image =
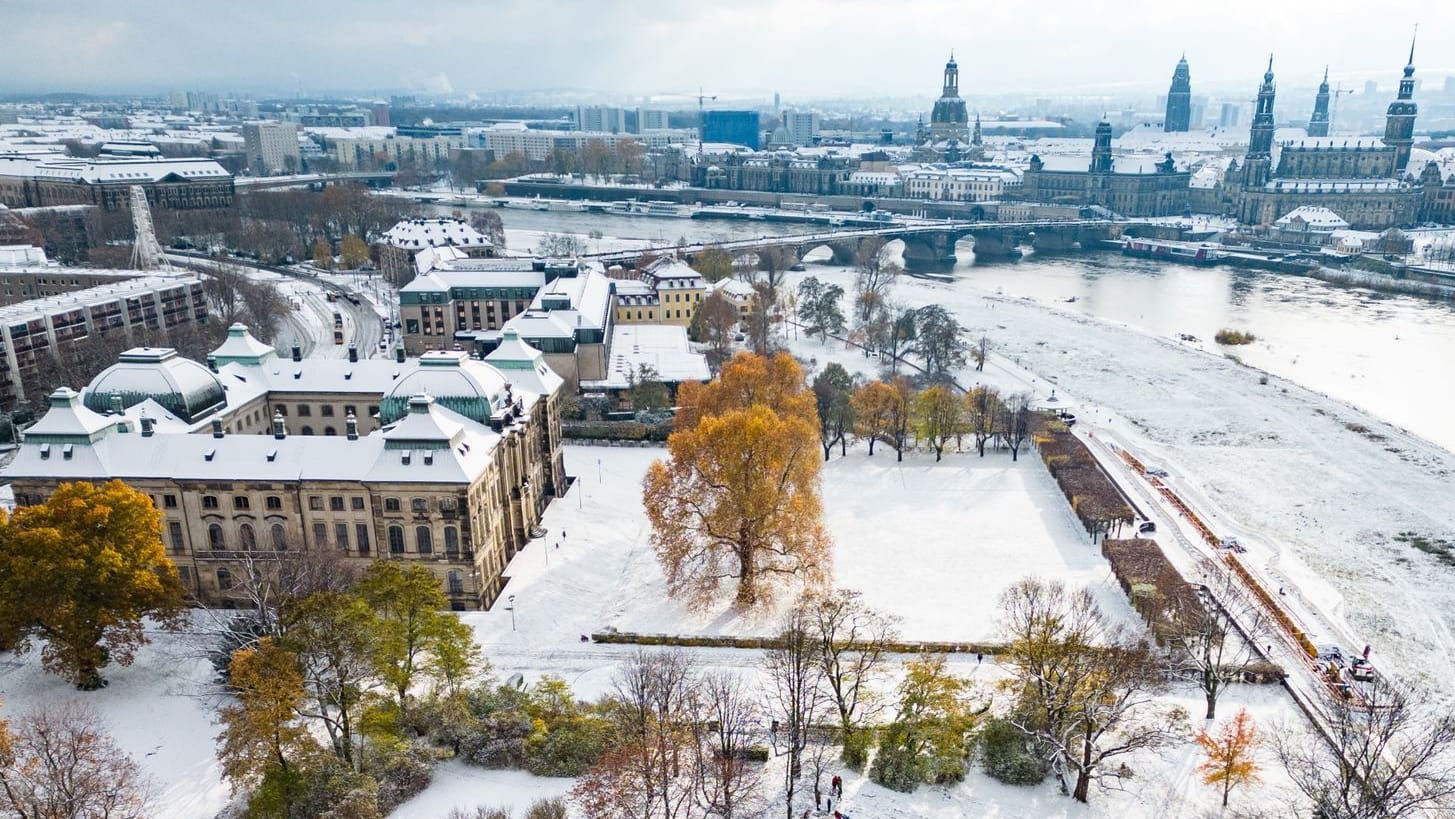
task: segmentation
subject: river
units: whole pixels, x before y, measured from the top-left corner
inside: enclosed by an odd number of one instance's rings
[[[1195,335],[1211,350],[1216,330],[1226,327],[1253,333],[1258,339],[1250,345],[1223,348],[1246,363],[1358,407],[1454,452],[1455,429],[1449,422],[1455,401],[1455,304],[1329,284],[1311,278],[1224,266],[1193,267],[1102,252],[1052,257],[1029,256],[1019,262],[977,265],[964,253],[954,272],[968,286],[1037,300],[1055,307],[1125,324],[1159,336]],[[671,243],[681,236],[693,241],[721,241],[806,232],[807,226],[776,223],[667,219],[505,209],[500,212],[507,228],[587,234],[595,229],[607,236]]]

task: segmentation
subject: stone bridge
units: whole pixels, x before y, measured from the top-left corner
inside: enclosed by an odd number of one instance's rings
[[[930,272],[951,269],[956,261],[956,247],[963,240],[971,238],[976,259],[997,260],[1020,258],[1022,246],[1030,246],[1040,253],[1068,252],[1102,240],[1118,238],[1130,227],[1141,226],[1140,222],[1103,220],[1067,220],[1061,221],[912,223],[759,238],[712,244],[696,244],[652,249],[653,253],[672,253],[690,261],[697,253],[710,246],[735,254],[777,247],[791,248],[799,259],[820,248],[828,248],[835,264],[852,265],[861,240],[872,237],[903,241],[905,269],[910,272]],[[607,265],[618,264],[631,265],[642,255],[642,251],[600,253],[592,257]]]

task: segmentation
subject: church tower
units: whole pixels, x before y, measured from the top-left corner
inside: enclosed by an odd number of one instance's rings
[[[1089,172],[1094,173],[1111,173],[1113,165],[1111,142],[1112,138],[1112,130],[1109,122],[1104,119],[1097,124],[1095,131],[1095,142]]]
[[[1272,70],[1273,58],[1270,54],[1269,64],[1258,93],[1256,109],[1251,128],[1249,146],[1244,165],[1244,186],[1248,188],[1261,187],[1271,177],[1272,147],[1275,129],[1273,112],[1275,93],[1274,75]]]
[[[1413,99],[1414,81],[1414,42],[1412,38],[1409,58],[1400,81],[1397,99],[1390,104],[1387,110],[1386,127],[1383,143],[1395,149],[1395,176],[1402,176],[1407,168],[1413,142],[1414,124],[1418,109]]]
[[[970,145],[969,158],[975,161],[980,161],[985,159],[985,152],[982,135],[980,115],[977,110],[974,122]]]
[[[1328,80],[1328,70],[1326,66],[1323,79],[1319,87],[1313,112],[1307,130],[1309,137],[1328,137],[1330,125],[1329,114],[1329,98],[1330,92]]]
[[[934,141],[955,140],[963,143],[967,139],[969,127],[967,106],[964,100],[960,98],[958,89],[959,75],[958,66],[952,52],[944,70],[942,95],[935,103],[931,113],[930,136]]]
[[[1184,53],[1175,68],[1167,98],[1164,125],[1164,132],[1186,132],[1190,130],[1191,112],[1191,93],[1189,68]]]

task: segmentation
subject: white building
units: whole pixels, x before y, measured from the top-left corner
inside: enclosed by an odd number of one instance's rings
[[[1013,171],[991,168],[954,168],[926,167],[904,174],[904,186],[906,197],[950,201],[979,202],[1001,199],[1007,188],[1019,185],[1019,178]]]
[[[464,138],[460,135],[441,135],[429,137],[399,136],[393,127],[369,126],[357,128],[317,127],[308,128],[307,132],[316,140],[322,142],[325,156],[333,159],[344,169],[366,169],[394,165],[414,164],[425,165],[448,160],[452,152],[464,149]]]
[[[637,133],[659,130],[666,130],[670,128],[669,112],[664,110],[637,108]]]
[[[820,115],[814,112],[800,111],[787,111],[784,116],[784,125],[787,131],[790,144],[797,146],[810,146],[814,144],[814,139],[820,132]]]
[[[627,131],[626,124],[625,109],[608,106],[577,106],[575,118],[577,131],[582,131],[614,133],[623,133]]]
[[[249,171],[255,176],[296,173],[301,169],[301,161],[297,125],[290,122],[261,121],[245,123],[242,128],[245,150]]]

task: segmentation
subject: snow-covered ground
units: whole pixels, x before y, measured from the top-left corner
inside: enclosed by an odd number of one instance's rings
[[[80,692],[41,669],[38,650],[22,657],[0,652],[0,713],[10,719],[32,708],[67,701],[81,702],[96,712],[121,749],[134,759],[151,781],[153,797],[148,815],[160,819],[200,819],[213,816],[229,802],[230,790],[222,780],[213,739],[220,729],[214,721],[220,694],[211,683],[213,671],[198,640],[186,634],[152,634],[155,643],[141,648],[132,667],[108,666],[103,672],[110,686],[94,692]]]
[[[911,306],[942,303],[973,330],[990,334],[999,356],[980,378],[1031,387],[1044,397],[1054,387],[1061,398],[1081,403],[1083,424],[1171,470],[1179,492],[1228,528],[1257,540],[1250,555],[1270,578],[1289,587],[1295,605],[1325,611],[1330,621],[1310,626],[1357,651],[1370,642],[1377,665],[1425,685],[1439,699],[1455,698],[1448,681],[1455,677],[1455,569],[1393,538],[1405,530],[1455,543],[1455,455],[1366,413],[1277,377],[1264,374],[1217,354],[1039,302],[1001,296],[958,282],[950,284],[906,277],[897,283],[894,298]],[[852,272],[811,264],[807,273],[852,289]],[[855,355],[815,341],[794,343],[796,351],[852,359]],[[1408,400],[1420,400],[1418,385],[1411,384]]]

